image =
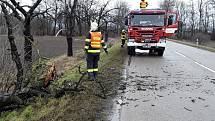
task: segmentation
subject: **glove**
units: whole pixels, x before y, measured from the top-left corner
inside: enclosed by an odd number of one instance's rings
[[[105,52],[108,56],[108,50],[106,49],[104,49]]]

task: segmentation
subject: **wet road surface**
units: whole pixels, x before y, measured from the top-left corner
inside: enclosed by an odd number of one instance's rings
[[[215,121],[215,53],[203,50],[172,42],[168,42],[167,47],[165,53],[163,57],[152,56],[146,55],[137,55],[133,57],[127,59],[128,65],[126,66],[127,78],[125,82],[126,84],[126,88],[122,97],[122,106],[119,112],[119,120],[122,121]]]

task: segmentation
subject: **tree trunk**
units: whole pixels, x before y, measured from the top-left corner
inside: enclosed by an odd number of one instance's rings
[[[47,20],[46,23],[46,35],[49,35],[49,20]]]
[[[73,56],[73,37],[72,39],[74,27],[73,26],[74,24],[73,23],[74,19],[72,15],[69,15],[67,12],[66,22],[66,26],[67,30],[66,30],[67,44],[68,45],[67,52],[67,56]]]
[[[212,15],[213,20],[212,23],[212,30],[214,34],[215,31],[215,24],[214,15]]]
[[[192,24],[191,31],[191,35],[193,38],[194,34],[194,28]]]
[[[82,36],[82,27],[81,20],[77,17],[76,16],[77,25],[78,23],[79,36]]]
[[[56,33],[57,20],[56,18],[54,21],[54,22],[53,35],[57,34]]]
[[[73,56],[73,40],[72,35],[67,35],[67,43],[68,45],[67,56]]]
[[[90,30],[91,24],[90,20],[88,20],[87,23],[88,27],[86,28],[90,29],[86,31],[86,33]]]
[[[106,22],[105,25],[105,42],[109,41],[108,40],[108,22]]]
[[[59,30],[58,31],[62,29],[62,22],[58,22],[58,26]],[[60,35],[62,36],[63,34],[62,30],[59,34]]]
[[[13,33],[12,35],[12,26],[11,29],[8,25],[8,37],[11,49],[12,60],[15,62],[17,71],[16,80],[17,80],[14,91],[21,90],[21,86],[23,79],[23,69],[20,57],[15,43]],[[10,28],[11,30],[9,30]]]
[[[30,17],[26,17],[25,19],[24,26],[24,30],[23,32],[25,40],[24,43],[24,59],[25,75],[28,76],[31,74],[32,64],[32,42],[34,42],[33,37],[31,34],[31,30]]]
[[[0,105],[1,109],[0,107],[0,112],[7,111],[11,109],[14,109],[18,107],[18,106],[23,104],[23,100],[22,100],[17,96],[10,94],[2,94],[4,95],[0,94]]]
[[[66,31],[67,38],[68,50],[67,55],[69,56],[73,56],[73,39],[72,37],[74,32],[75,20],[75,12],[74,14],[75,10],[76,6],[77,6],[78,0],[74,0],[73,2],[73,6],[70,5],[72,4],[68,5],[67,4],[65,0],[65,4],[66,20],[66,25],[67,33]],[[68,8],[70,8],[70,11],[68,11]]]
[[[15,63],[16,65],[17,73],[16,77],[17,83],[16,81],[14,92],[17,91],[21,90],[21,86],[23,79],[23,69],[20,57],[14,40],[13,30],[11,17],[10,17],[6,8],[4,5],[1,5],[2,9],[3,13],[4,11],[5,16],[4,16],[6,20],[6,23],[8,27],[8,37],[11,49],[11,53],[12,59]]]

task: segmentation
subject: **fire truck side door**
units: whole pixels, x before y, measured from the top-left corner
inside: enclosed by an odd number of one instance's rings
[[[167,22],[166,28],[164,36],[166,37],[170,37],[174,35],[178,30],[178,22],[179,24],[178,19],[178,14],[173,12],[168,12],[167,14],[167,18],[166,22]]]
[[[166,25],[170,26],[176,24],[177,24],[177,18],[178,20],[177,13],[173,13],[169,12],[167,15],[167,22],[168,24]]]

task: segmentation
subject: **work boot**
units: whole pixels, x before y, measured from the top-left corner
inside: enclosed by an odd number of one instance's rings
[[[92,73],[94,74],[94,79],[97,79],[97,72]]]
[[[121,44],[121,48],[123,48],[123,44]]]
[[[94,77],[93,73],[89,73],[88,76],[88,81],[94,81]]]

